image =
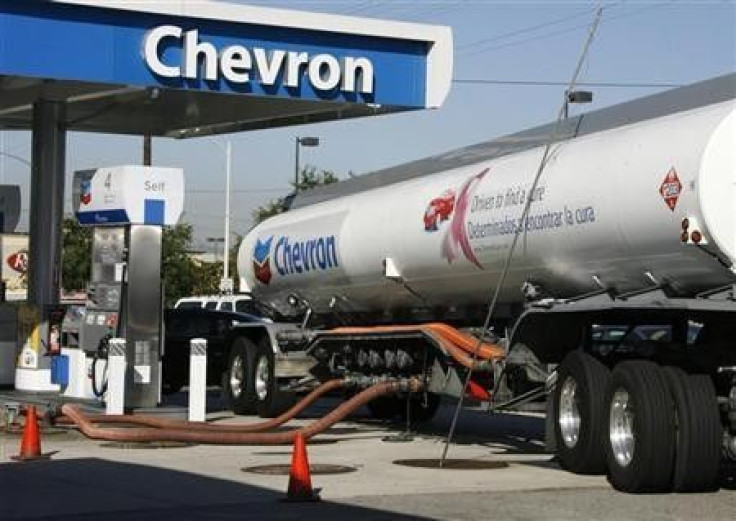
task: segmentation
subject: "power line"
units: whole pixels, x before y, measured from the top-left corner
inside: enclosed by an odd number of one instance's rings
[[[563,29],[525,38],[518,40],[489,47],[483,47],[479,49],[472,50],[458,57],[459,58],[466,58],[489,52],[525,44],[561,35],[586,29],[588,28],[588,24],[579,24]],[[601,23],[607,23],[643,13],[662,6],[666,4],[672,4],[676,0],[669,0],[661,2],[655,2],[640,9],[611,16],[601,21]]]
[[[574,19],[580,18],[584,16],[588,16],[596,9],[590,9],[583,12],[559,18],[543,23],[512,31],[491,37],[485,38],[465,44],[456,46],[456,51],[461,51],[481,45],[498,41],[513,36],[535,31],[547,27],[555,25]]]
[[[569,82],[555,81],[517,80],[483,79],[460,78],[451,80],[453,83],[464,84],[491,85],[530,86],[567,86]],[[607,88],[670,88],[681,87],[683,84],[666,82],[578,82],[577,85],[581,86]]]

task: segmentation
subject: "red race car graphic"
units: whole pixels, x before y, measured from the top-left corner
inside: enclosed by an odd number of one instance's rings
[[[431,200],[424,214],[424,225],[425,231],[432,232],[437,231],[440,223],[449,220],[455,207],[455,191],[451,189],[447,189],[441,196]]]

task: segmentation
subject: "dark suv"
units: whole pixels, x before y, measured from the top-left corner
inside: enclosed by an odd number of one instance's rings
[[[238,323],[261,322],[263,318],[243,313],[213,310],[202,308],[178,308],[164,310],[164,325],[165,329],[164,350],[162,361],[162,393],[169,394],[177,392],[189,382],[190,339],[203,338],[207,340],[207,385],[220,385],[226,362],[226,348],[233,326]]]

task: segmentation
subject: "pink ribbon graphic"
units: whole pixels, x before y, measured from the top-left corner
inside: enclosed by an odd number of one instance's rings
[[[477,185],[490,170],[486,169],[481,172],[473,176],[465,182],[461,188],[456,203],[455,211],[450,224],[443,241],[442,250],[443,257],[447,259],[448,263],[452,263],[457,257],[457,250],[460,249],[468,260],[479,268],[484,269],[474,254],[467,235],[466,228],[466,215],[470,199]]]

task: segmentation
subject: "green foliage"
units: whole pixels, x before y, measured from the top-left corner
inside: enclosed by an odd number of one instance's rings
[[[162,236],[162,274],[165,296],[165,306],[171,306],[180,297],[191,295],[199,275],[199,271],[190,257],[188,253],[191,245],[193,232],[192,225],[187,223],[180,223],[175,226],[164,228]]]
[[[193,286],[188,295],[219,294],[220,280],[223,273],[223,262],[200,262],[195,264],[194,268],[196,275],[193,280]],[[177,299],[181,296],[186,296],[181,294]],[[176,299],[171,302],[173,303]]]
[[[298,191],[302,191],[320,186],[334,183],[339,181],[339,179],[334,172],[323,170],[318,173],[315,167],[307,166],[300,172]]]
[[[298,186],[292,185],[299,192],[320,186],[334,183],[340,180],[333,171],[324,170],[317,172],[316,168],[312,166],[306,166],[301,170]],[[295,194],[287,195],[270,201],[264,205],[254,210],[252,215],[255,225],[272,216],[276,215],[285,211],[291,199]]]
[[[90,277],[91,261],[92,229],[79,225],[75,218],[65,218],[62,224],[62,266],[61,283],[64,290],[69,291],[84,290]]]
[[[270,201],[264,205],[255,209],[252,213],[252,217],[255,224],[262,222],[268,218],[281,213],[285,210],[286,198],[281,196],[280,198]]]
[[[236,278],[237,268],[237,258],[239,249],[244,236],[239,234],[236,234],[234,239],[231,244],[229,255],[229,270],[231,278]]]

